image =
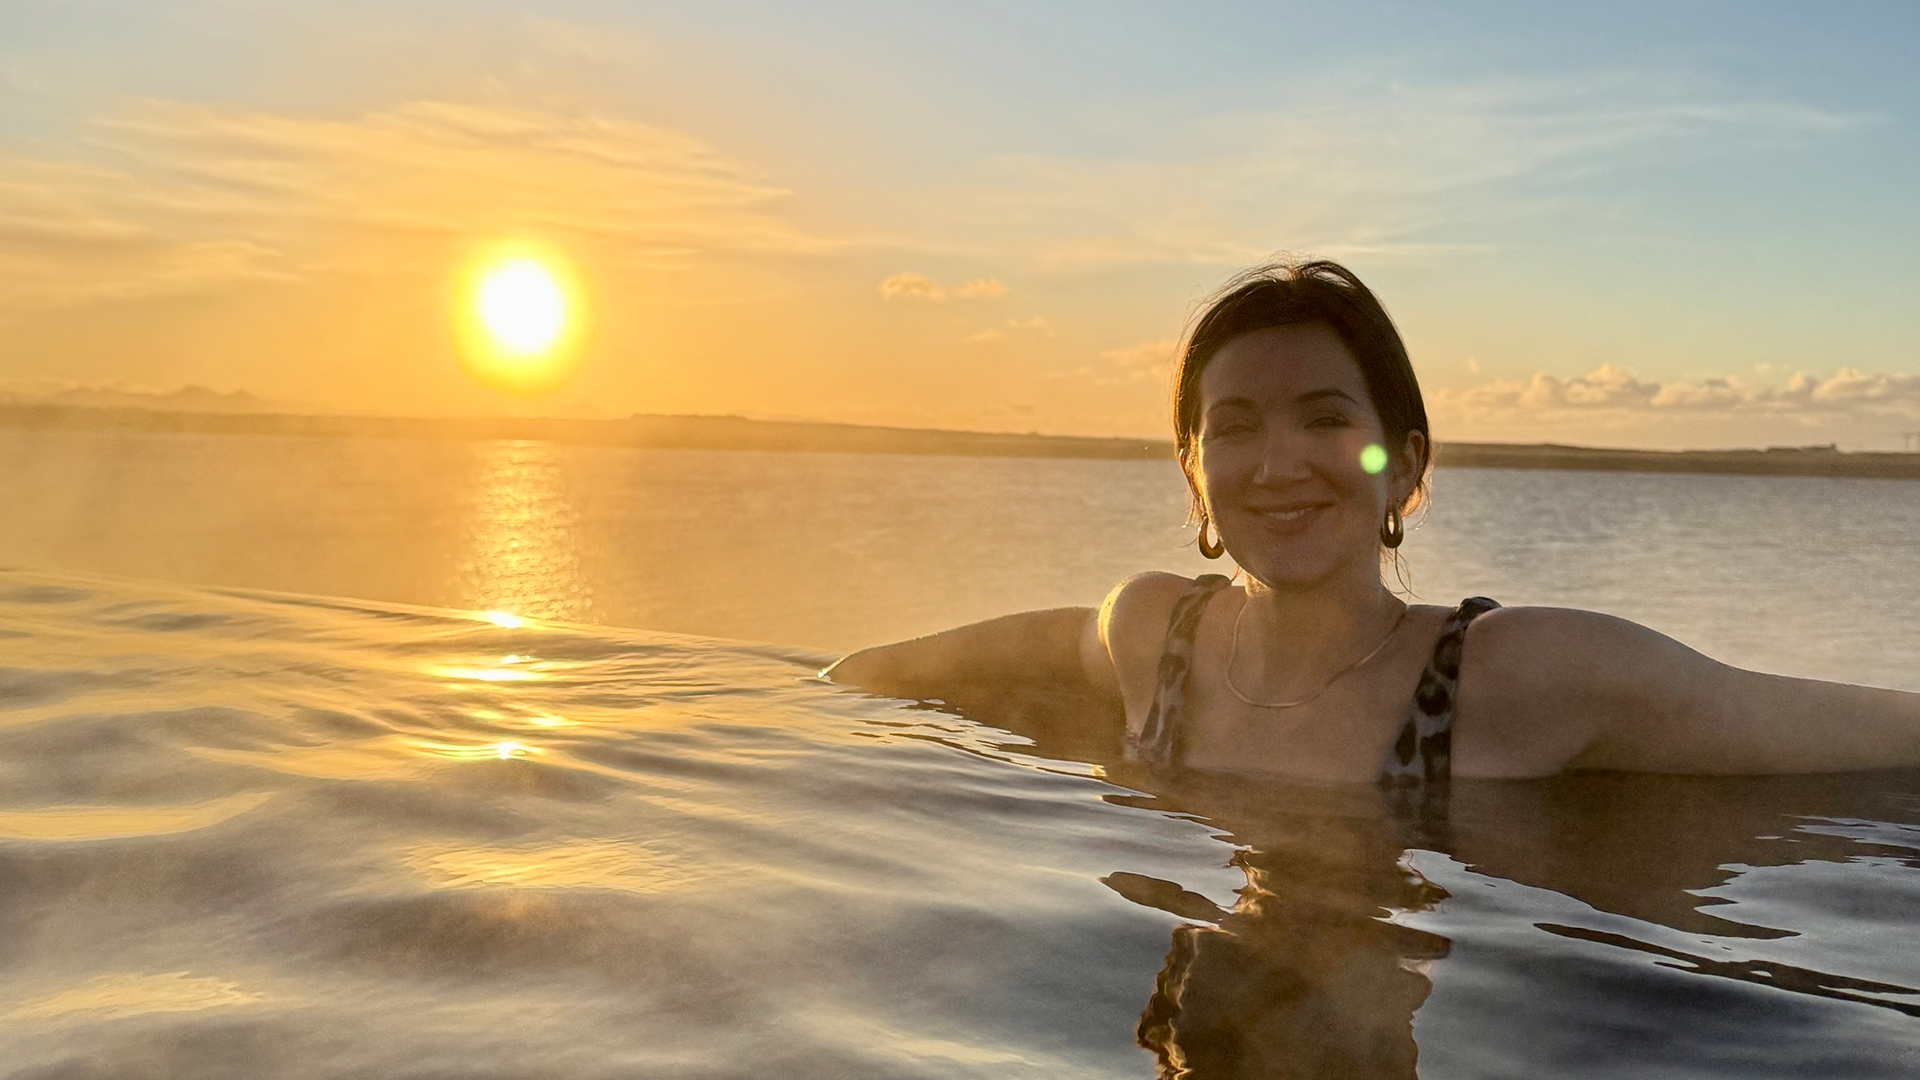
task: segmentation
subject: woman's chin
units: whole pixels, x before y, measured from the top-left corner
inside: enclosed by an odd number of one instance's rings
[[[1243,559],[1229,551],[1236,563],[1249,577],[1270,588],[1295,588],[1316,585],[1344,576],[1364,561],[1366,567],[1377,573],[1377,555],[1371,551],[1365,553],[1366,560],[1356,560],[1351,551],[1328,551],[1316,545],[1289,550],[1257,549]]]

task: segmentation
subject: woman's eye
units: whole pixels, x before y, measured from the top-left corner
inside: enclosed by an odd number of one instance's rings
[[[1347,427],[1350,423],[1346,417],[1338,414],[1323,414],[1312,418],[1309,422],[1308,427]]]

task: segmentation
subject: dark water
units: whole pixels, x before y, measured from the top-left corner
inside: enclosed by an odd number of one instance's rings
[[[1182,563],[1175,489],[1163,528],[1124,510],[1168,478],[1152,465],[641,455],[534,448],[194,440],[25,446],[0,484],[18,514],[1,525],[0,676],[0,1072],[8,1077],[1112,1077],[1183,1068],[1198,1076],[1910,1076],[1920,1072],[1920,775],[1737,779],[1596,776],[1458,786],[1445,822],[1396,819],[1368,789],[1195,778],[1169,788],[1114,761],[1082,717],[998,709],[966,717],[846,691],[811,678],[826,653],[661,632],[732,626],[761,639],[854,644],[867,614],[909,631],[1028,604],[1086,602],[1122,571]],[[1447,473],[1412,560],[1419,588],[1598,606],[1643,618],[1751,666],[1915,687],[1912,485]],[[301,594],[315,591],[517,611],[528,619]],[[662,612],[651,631],[547,622],[541,614],[620,619]],[[239,590],[135,580],[195,577]]]

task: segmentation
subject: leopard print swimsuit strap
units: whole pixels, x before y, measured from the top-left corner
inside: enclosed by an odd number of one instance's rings
[[[1170,617],[1157,672],[1155,695],[1141,730],[1128,736],[1128,748],[1131,756],[1158,771],[1173,769],[1179,761],[1180,723],[1198,627],[1208,599],[1230,581],[1228,577],[1216,574],[1200,575],[1175,603]]]
[[[1408,804],[1401,808],[1442,814],[1451,777],[1451,738],[1455,700],[1467,630],[1472,620],[1501,605],[1486,597],[1472,597],[1463,601],[1450,617],[1436,643],[1432,657],[1422,673],[1406,721],[1382,763],[1378,781],[1396,803]]]

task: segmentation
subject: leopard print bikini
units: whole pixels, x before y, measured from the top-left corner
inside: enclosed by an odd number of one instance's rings
[[[1451,776],[1451,730],[1465,634],[1472,620],[1500,605],[1484,596],[1465,599],[1448,619],[1417,685],[1406,722],[1388,752],[1378,774],[1378,782],[1395,802],[1432,804],[1443,799]],[[1181,756],[1181,724],[1197,631],[1208,600],[1230,581],[1225,575],[1200,575],[1173,607],[1159,664],[1155,697],[1139,734],[1128,737],[1130,755],[1159,772],[1177,770]]]

